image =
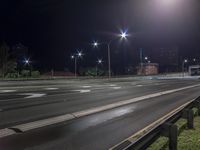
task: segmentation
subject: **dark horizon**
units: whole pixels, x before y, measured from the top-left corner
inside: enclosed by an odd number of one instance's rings
[[[73,69],[73,63],[69,57],[78,49],[82,49],[85,55],[81,63],[83,67],[95,66],[96,58],[102,58],[106,64],[107,56],[106,46],[101,46],[95,50],[90,44],[97,39],[100,42],[109,41],[115,34],[120,32],[120,29],[128,30],[130,36],[127,41],[123,42],[117,41],[112,44],[112,64],[113,68],[118,67],[121,63],[123,68],[129,65],[135,65],[139,63],[139,48],[143,48],[147,55],[154,48],[163,48],[179,47],[179,56],[186,58],[200,57],[200,20],[198,16],[200,13],[200,2],[193,0],[189,2],[185,0],[178,0],[176,8],[170,7],[172,10],[162,10],[164,13],[159,13],[161,6],[151,5],[154,3],[148,3],[143,0],[128,0],[120,1],[108,0],[110,1],[90,0],[83,1],[75,0],[71,1],[57,0],[43,0],[41,1],[27,0],[16,1],[12,0],[3,0],[0,6],[1,20],[0,31],[0,41],[6,41],[11,48],[16,44],[21,43],[29,48],[30,57],[36,62],[35,66],[45,69],[55,68],[57,70],[64,70],[64,68]]]

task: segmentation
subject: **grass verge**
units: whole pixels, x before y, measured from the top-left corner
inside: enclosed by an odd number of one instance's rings
[[[178,150],[200,150],[200,118],[199,116],[194,118],[194,129],[187,129],[186,123],[187,123],[185,119],[181,119],[176,122],[176,126],[177,124],[179,134],[178,139]],[[168,147],[168,138],[164,137],[161,137],[153,143],[147,150],[169,150]]]

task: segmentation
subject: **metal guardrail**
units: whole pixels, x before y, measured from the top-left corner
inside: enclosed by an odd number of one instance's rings
[[[187,119],[187,127],[190,129],[194,128],[193,127],[193,123],[194,113],[192,109],[193,108],[197,108],[198,110],[198,115],[200,115],[200,97],[196,98],[183,105],[167,115],[161,118],[147,127],[130,137],[118,145],[110,149],[111,150],[143,150],[147,148],[161,136],[163,136],[168,137],[169,141],[169,149],[172,150],[177,150],[178,127],[174,124],[176,122],[181,118]]]

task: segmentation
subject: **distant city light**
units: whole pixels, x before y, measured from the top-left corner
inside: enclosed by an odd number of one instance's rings
[[[148,57],[145,57],[145,60],[148,60]]]
[[[195,62],[196,60],[194,57],[193,61]]]
[[[74,55],[73,56],[72,54],[71,59],[74,59]]]

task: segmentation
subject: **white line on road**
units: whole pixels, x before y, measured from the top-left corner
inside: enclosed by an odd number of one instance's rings
[[[46,119],[36,121],[23,124],[12,127],[20,130],[24,132],[27,131],[38,128],[43,127],[54,124],[59,123],[70,120],[76,118],[78,118],[96,113],[112,109],[129,104],[140,101],[164,95],[173,93],[184,90],[200,86],[200,84],[196,84],[198,85],[194,85],[176,89],[160,92],[143,96],[121,101],[103,106],[96,107],[81,111],[63,115]],[[5,137],[16,133],[14,132],[8,131],[9,129],[5,128],[7,129],[1,129],[0,132],[0,138]]]
[[[108,85],[111,87],[118,86],[116,84],[112,84]]]
[[[144,85],[135,85],[138,87],[142,87]]]
[[[45,88],[45,90],[56,90],[60,88],[58,88]]]
[[[21,93],[23,94],[19,94],[17,95],[27,96],[23,98],[27,98],[25,99],[33,98],[37,98],[42,97],[46,95],[45,93]]]
[[[90,90],[71,90],[73,91],[83,93],[88,93],[92,91]]]
[[[70,120],[76,118],[72,115],[70,114],[67,114],[63,115],[47,119],[36,121],[24,124],[19,125],[12,127],[20,130],[23,132],[34,129],[46,126],[53,124],[55,124]]]
[[[15,134],[15,131],[11,130],[12,129],[4,128],[6,129],[1,129],[0,132],[0,138],[1,138]]]
[[[112,87],[112,89],[119,90],[117,89],[121,89],[121,87]]]
[[[8,93],[18,91],[16,90],[0,90],[0,93]]]
[[[91,86],[80,86],[83,88],[91,88]]]

